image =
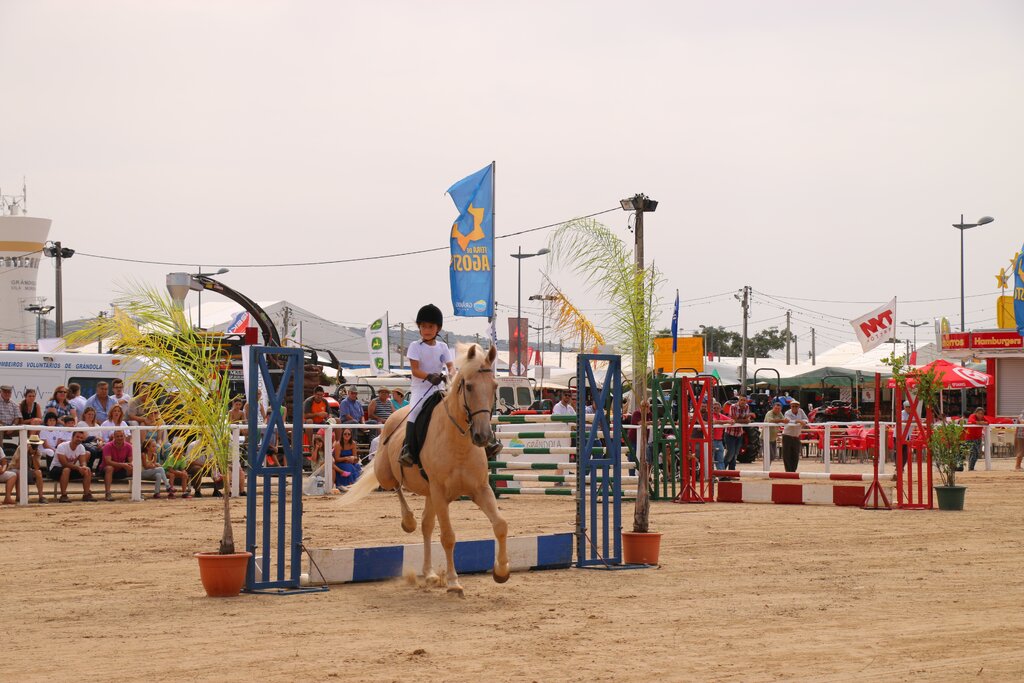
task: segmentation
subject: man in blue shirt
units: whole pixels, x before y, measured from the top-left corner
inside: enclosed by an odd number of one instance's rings
[[[95,409],[96,413],[96,423],[100,424],[108,419],[108,413],[119,401],[108,394],[108,382],[102,381],[96,385],[96,394],[86,401],[86,407],[91,407]]]
[[[339,418],[342,423],[355,423],[360,424],[365,421],[363,407],[358,398],[356,387],[349,387],[347,393],[347,397],[340,402],[339,409]]]

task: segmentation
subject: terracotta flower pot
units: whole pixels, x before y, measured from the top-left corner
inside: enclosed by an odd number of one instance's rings
[[[209,597],[234,597],[238,595],[245,582],[247,564],[252,555],[249,551],[225,555],[214,553],[194,553],[199,565],[201,581],[206,592]]]
[[[660,544],[662,534],[653,532],[642,533],[622,531],[622,539],[623,561],[627,564],[636,564],[659,565]]]

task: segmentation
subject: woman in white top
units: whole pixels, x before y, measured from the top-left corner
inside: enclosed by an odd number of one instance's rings
[[[131,439],[131,432],[123,418],[124,412],[121,405],[115,404],[108,413],[108,419],[103,422],[100,426],[105,427],[124,427],[124,432],[126,439]],[[112,429],[101,432],[102,439],[106,442],[110,441],[115,430]]]

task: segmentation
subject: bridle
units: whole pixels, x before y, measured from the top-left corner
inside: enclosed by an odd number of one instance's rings
[[[455,387],[455,391],[461,393],[462,405],[467,417],[467,425],[465,429],[455,420],[448,408],[447,401],[443,401],[446,413],[449,419],[459,432],[464,436],[468,434],[473,417],[478,414],[484,413],[490,415],[494,409],[494,398],[490,407],[473,411],[469,407],[465,389],[466,380],[460,378],[459,386]],[[477,370],[478,373],[493,373],[493,368],[489,367],[482,367]]]

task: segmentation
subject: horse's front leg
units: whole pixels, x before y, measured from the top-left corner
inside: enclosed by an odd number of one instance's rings
[[[446,555],[447,565],[447,589],[449,593],[464,597],[464,590],[459,582],[454,563],[455,534],[449,516],[449,503],[440,490],[432,490],[431,498],[440,529],[441,542]]]
[[[426,496],[421,523],[424,546],[422,571],[425,581],[428,586],[436,586],[439,582],[439,578],[432,566],[432,535],[436,519],[431,496]]]
[[[506,545],[508,525],[500,513],[497,504],[494,494],[489,486],[485,486],[473,496],[473,500],[489,519],[492,525],[497,544],[497,556],[495,564],[492,570],[492,576],[496,582],[503,583],[507,581],[510,575],[510,571]]]

